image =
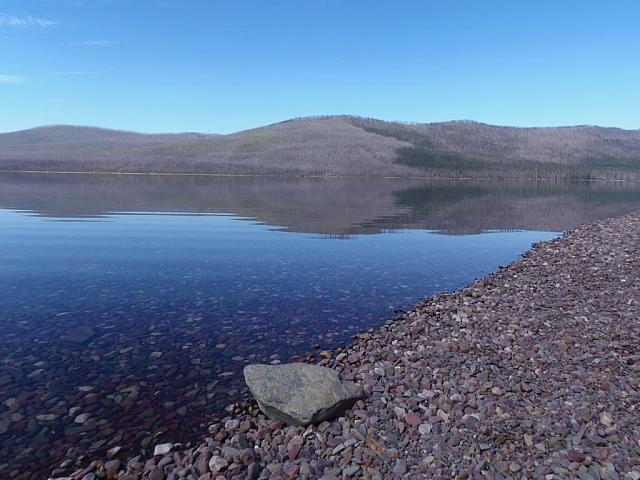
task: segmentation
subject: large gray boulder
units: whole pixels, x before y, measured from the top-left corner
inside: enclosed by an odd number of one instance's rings
[[[277,365],[253,364],[244,367],[245,380],[259,407],[266,416],[274,420],[279,420],[291,425],[302,426],[316,424],[339,415],[352,405],[355,401],[363,396],[362,388],[351,382],[341,382],[334,371],[320,366],[300,363]]]

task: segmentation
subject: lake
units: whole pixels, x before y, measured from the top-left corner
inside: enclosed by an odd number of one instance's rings
[[[117,445],[130,454],[162,440],[186,442],[204,435],[208,424],[246,392],[240,372],[246,363],[313,359],[318,352],[346,345],[355,333],[382,325],[426,296],[457,289],[517,258],[536,242],[550,239],[581,223],[640,209],[640,184],[616,183],[485,182],[372,179],[294,179],[255,177],[0,174],[0,350],[3,366],[0,375],[0,477],[7,479],[14,468],[44,474],[67,457],[100,453]]]

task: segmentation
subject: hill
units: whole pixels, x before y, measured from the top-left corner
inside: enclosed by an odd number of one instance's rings
[[[496,126],[468,121],[422,124],[409,124],[348,116],[330,116],[296,119],[227,135],[189,133],[169,134],[146,134],[77,126],[51,126],[0,134],[0,170],[128,172],[295,175],[499,177],[535,178],[595,178],[640,179],[640,131],[588,126],[541,128],[520,128]]]
[[[61,125],[52,125],[8,133],[0,134],[0,147],[13,147],[35,145],[46,146],[72,144],[102,144],[106,143],[127,144],[141,144],[159,142],[171,142],[185,140],[191,140],[210,136],[208,135],[193,133],[165,134],[144,134],[133,132],[81,126]]]

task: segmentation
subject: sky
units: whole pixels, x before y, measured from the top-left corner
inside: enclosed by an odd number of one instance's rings
[[[494,124],[518,126],[546,126],[592,124],[640,129],[640,2],[633,0],[539,0],[535,1],[393,0],[0,0],[0,131],[10,131],[50,124],[79,124],[148,132],[194,131],[228,133],[296,117],[330,114],[351,114],[390,120],[425,122],[468,119]]]

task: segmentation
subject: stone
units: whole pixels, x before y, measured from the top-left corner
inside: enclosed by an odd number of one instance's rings
[[[424,424],[419,425],[418,430],[421,435],[425,435],[431,432],[431,431],[433,427],[432,425],[428,423],[424,423]]]
[[[363,396],[362,388],[351,382],[341,382],[334,371],[320,366],[301,363],[292,363],[274,366],[261,364],[247,365],[244,369],[245,380],[259,407],[266,416],[274,420],[279,420],[291,425],[302,426],[319,423],[338,416]]]
[[[578,463],[583,461],[586,457],[586,456],[583,452],[575,451],[577,450],[573,450],[569,452],[568,452],[566,456],[567,460]]]
[[[600,423],[606,427],[612,426],[613,422],[613,417],[611,413],[606,411],[602,411],[600,414]]]
[[[224,459],[219,456],[212,456],[210,460],[209,461],[209,468],[214,474],[223,470],[228,466],[228,462]]]
[[[297,458],[303,444],[303,438],[299,435],[294,435],[288,443],[287,448],[289,460],[293,461]]]
[[[81,407],[77,407],[77,406],[69,409],[69,416],[74,417],[81,411]]]
[[[404,419],[406,423],[412,426],[416,426],[421,424],[421,420],[420,418],[415,412],[411,411],[404,416]]]
[[[300,467],[299,474],[303,476],[307,476],[311,475],[311,469],[309,464],[307,463],[302,463]]]
[[[226,422],[225,423],[225,429],[228,430],[234,430],[238,428],[240,424],[240,423],[238,420],[234,419]]]
[[[148,474],[148,479],[151,480],[164,480],[165,476],[163,471],[162,468],[158,467],[159,466],[155,466],[150,469],[150,470]]]
[[[247,477],[252,480],[256,480],[258,479],[260,475],[261,469],[260,465],[254,462],[250,464],[247,468]]]
[[[286,474],[289,479],[294,479],[299,478],[298,475],[300,469],[299,465],[294,464],[285,469]]]
[[[329,422],[325,421],[319,424],[317,428],[322,433],[326,431],[330,426],[331,425]]]
[[[173,446],[172,443],[166,443],[162,444],[159,444],[155,446],[154,451],[154,456],[163,455],[168,453],[172,450]]]
[[[355,475],[359,472],[360,468],[358,465],[352,465],[348,467],[346,467],[343,471],[343,475],[347,477],[351,477]]]
[[[94,336],[95,332],[93,328],[88,326],[81,326],[73,328],[66,331],[66,333],[60,336],[60,341],[64,343],[78,345],[86,343],[90,339]]]
[[[57,418],[56,415],[52,414],[41,414],[36,416],[36,420],[44,422],[53,421]]]
[[[113,458],[114,457],[121,451],[122,447],[118,446],[115,446],[107,450],[107,455],[109,458]]]
[[[237,449],[233,447],[226,446],[222,448],[222,453],[223,457],[228,458],[234,459],[234,460],[240,457],[240,451]]]
[[[24,415],[20,413],[14,413],[10,415],[10,420],[13,422],[19,422],[24,419]]]
[[[109,461],[104,464],[104,468],[106,472],[107,479],[110,480],[114,478],[118,472],[118,471],[120,467],[120,461],[116,459]]]
[[[89,414],[87,413],[83,413],[77,416],[76,415],[74,422],[79,424],[83,424],[88,420],[89,416]]]
[[[464,401],[464,396],[458,393],[456,393],[450,396],[450,400],[455,403],[459,403]]]
[[[397,475],[404,475],[405,472],[406,474],[407,468],[407,463],[404,459],[400,459],[398,460],[397,460],[393,468],[393,472]]]

